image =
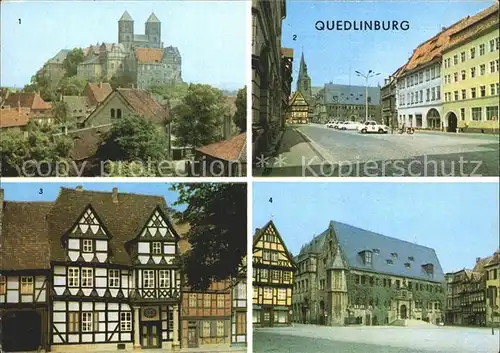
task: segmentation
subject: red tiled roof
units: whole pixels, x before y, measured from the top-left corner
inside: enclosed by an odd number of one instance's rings
[[[5,105],[9,105],[11,108],[18,107],[18,103],[22,108],[28,108],[34,110],[49,110],[52,108],[51,105],[43,100],[38,93],[33,92],[29,93],[15,92],[17,93],[10,93],[5,101]]]
[[[20,109],[14,108],[2,108],[0,111],[0,128],[18,127],[25,126],[28,124],[31,118],[30,110],[25,108]]]
[[[88,89],[86,90],[88,95],[89,100],[94,104],[97,104],[103,102],[109,95],[112,91],[112,86],[108,83],[88,83]]]
[[[163,57],[163,53],[164,53],[163,49],[151,48],[136,48],[135,51],[136,57],[139,62],[139,63],[143,64],[154,63],[161,63]]]
[[[125,100],[132,108],[136,114],[142,116],[148,120],[153,122],[160,123],[166,122],[170,120],[170,117],[168,111],[154,99],[150,92],[146,90],[140,89],[135,89],[119,88],[115,91],[122,96]]]
[[[471,31],[466,36],[461,36],[464,30],[468,29],[477,24],[481,21],[496,13],[496,22],[498,27],[498,17],[499,5],[498,3],[486,9],[473,16],[465,18],[459,29],[452,34],[450,40],[449,46],[453,46],[457,44],[466,40],[477,33],[479,31],[484,28],[477,28],[477,31]]]
[[[52,202],[15,202],[7,201],[4,203],[2,225],[2,247],[0,247],[0,263],[1,269],[6,270],[43,269],[50,269],[50,252],[48,236],[46,216],[49,212],[53,204]]]
[[[201,153],[221,160],[230,161],[241,161],[246,159],[246,133],[242,133],[227,140],[223,140],[212,144],[201,147],[196,150]]]

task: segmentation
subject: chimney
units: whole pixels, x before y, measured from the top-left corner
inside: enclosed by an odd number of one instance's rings
[[[79,185],[75,188],[76,190],[77,191],[83,191],[83,186]]]
[[[118,189],[117,187],[113,187],[112,192],[112,199],[113,203],[117,204],[118,202]]]

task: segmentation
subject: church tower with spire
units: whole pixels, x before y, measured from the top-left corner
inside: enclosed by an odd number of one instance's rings
[[[151,14],[145,24],[145,34],[147,37],[150,44],[150,47],[155,48],[160,48],[162,47],[161,42],[161,23],[154,13],[151,13]]]
[[[297,82],[297,86],[296,90],[302,94],[309,104],[312,98],[311,85],[311,79],[308,74],[307,69],[307,65],[304,58],[304,53],[302,52],[301,58],[298,78]]]
[[[130,48],[134,40],[134,21],[130,15],[126,10],[121,17],[118,22],[118,42],[124,45],[127,50]]]

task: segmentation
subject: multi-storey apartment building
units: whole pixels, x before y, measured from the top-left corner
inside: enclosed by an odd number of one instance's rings
[[[290,124],[305,124],[309,123],[309,105],[304,97],[300,91],[296,91],[293,95],[288,108],[288,112],[287,123]]]
[[[287,249],[282,237],[278,232],[273,222],[269,221],[264,227],[257,229],[253,239],[253,326],[286,326],[291,324],[291,318],[292,292],[295,269],[292,256]]]
[[[500,91],[499,86],[500,79],[499,56],[500,43],[499,30],[499,5],[497,4],[474,16],[466,18],[459,23],[459,29],[450,36],[450,42],[443,52],[443,89],[444,99],[443,112],[448,132],[460,131],[467,132],[498,132],[499,98]]]
[[[286,16],[286,0],[279,0],[271,2],[266,0],[252,0],[252,119],[253,157],[268,152],[274,140],[284,123],[286,111],[283,107],[282,98],[283,79],[289,81],[288,73],[286,78],[282,78],[282,63],[283,57],[281,50],[282,21]]]
[[[303,246],[299,254],[295,259],[298,269],[295,279],[293,299],[293,319],[297,322],[316,323],[328,325],[342,325],[355,323],[368,325],[385,324],[405,324],[406,319],[414,319],[437,323],[442,321],[441,309],[444,299],[443,273],[438,259],[433,249],[386,236],[341,223],[332,221],[324,232],[317,236],[309,243]]]

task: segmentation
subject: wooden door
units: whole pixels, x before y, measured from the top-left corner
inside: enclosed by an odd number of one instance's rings
[[[161,347],[161,335],[160,324],[156,323],[143,323],[141,332],[142,336],[142,340],[141,344],[142,348],[157,348]]]
[[[189,322],[188,329],[188,347],[191,348],[197,348],[198,346],[198,327],[196,322]]]
[[[272,312],[271,308],[264,308],[263,310],[262,325],[267,327],[272,326]]]

